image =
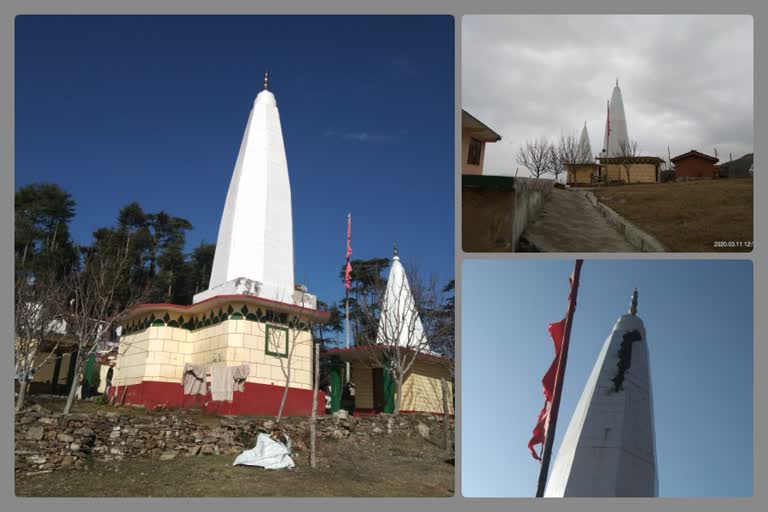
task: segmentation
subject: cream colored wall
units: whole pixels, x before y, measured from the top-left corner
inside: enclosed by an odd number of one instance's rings
[[[50,382],[52,379],[56,361],[56,356],[51,354],[48,359],[49,353],[38,353],[34,360],[34,367],[39,369],[35,372],[33,382]],[[67,356],[67,366],[62,365],[64,381],[66,380],[66,370],[68,367],[69,360]],[[62,370],[60,370],[59,380],[62,381],[61,376]]]
[[[372,409],[374,405],[373,394],[372,373],[372,369],[358,362],[351,363],[351,380],[355,385],[355,407],[361,409]]]
[[[579,166],[581,165],[574,165],[569,168],[568,174],[568,183],[587,184],[591,184],[592,180],[592,176],[594,171],[594,165]],[[575,174],[575,180],[573,179]]]
[[[110,367],[108,364],[99,365],[99,380],[97,390],[98,393],[104,393],[106,390],[106,384],[107,374]],[[113,376],[114,378],[114,371]]]
[[[637,163],[630,166],[630,173],[631,183],[656,183],[656,165],[649,163]],[[626,182],[630,182],[627,176],[626,169],[622,166],[618,164],[607,164],[607,172],[609,181],[622,180]]]
[[[145,380],[161,382],[181,382],[185,364],[214,364],[222,366],[235,366],[248,363],[251,367],[248,382],[277,385],[285,385],[283,369],[287,369],[288,358],[265,354],[265,323],[247,320],[226,320],[220,323],[192,331],[182,328],[164,326],[147,328],[142,331],[122,337],[115,375],[114,384],[119,386],[137,384]],[[288,332],[291,345],[295,343],[291,359],[291,387],[311,390],[311,352],[312,340],[310,331],[298,331],[293,329]]]
[[[403,384],[403,395],[401,403],[401,410],[437,413],[444,414],[441,384],[441,378],[448,380],[449,404],[449,413],[453,414],[450,380],[450,375],[448,369],[441,365],[417,361]]]
[[[48,359],[35,373],[33,381],[35,383],[44,383],[52,381],[56,362],[56,355],[51,355]],[[69,366],[70,364],[70,354],[66,353],[61,356],[61,362],[58,380],[58,384],[66,384]],[[34,363],[36,367],[44,362],[44,360],[48,357],[48,353],[38,353]]]
[[[485,148],[486,143],[482,142],[481,146],[482,146],[479,165],[467,164],[470,141],[472,137],[470,129],[462,128],[462,174],[468,174],[481,175],[483,168]]]

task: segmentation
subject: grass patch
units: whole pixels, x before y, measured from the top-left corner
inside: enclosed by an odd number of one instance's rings
[[[752,248],[743,244],[753,240],[753,178],[734,178],[642,185],[637,185],[597,188],[593,190],[599,200],[637,226],[656,238],[671,252],[749,252]],[[736,247],[715,247],[717,241],[738,243]]]

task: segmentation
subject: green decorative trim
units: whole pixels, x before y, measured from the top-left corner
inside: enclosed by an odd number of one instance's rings
[[[265,354],[278,357],[288,357],[289,349],[289,341],[288,328],[275,325],[267,324],[265,332]],[[269,346],[270,334],[272,330],[284,332],[285,338],[285,353],[275,352],[271,351]]]
[[[163,311],[149,313],[142,317],[132,319],[123,326],[126,336],[146,329],[152,326],[156,327],[165,326],[192,331],[221,323],[227,320],[244,320],[263,323],[267,324],[267,329],[282,329],[286,334],[286,341],[288,338],[289,314],[281,313],[268,309],[264,310],[260,308],[253,310],[246,305],[237,306],[237,301],[220,307],[217,311],[211,310],[195,315],[190,315],[186,317],[182,314]],[[267,350],[267,354],[281,357],[287,357],[288,349],[286,345],[286,353],[277,353]],[[309,326],[302,323],[295,328],[305,329]]]

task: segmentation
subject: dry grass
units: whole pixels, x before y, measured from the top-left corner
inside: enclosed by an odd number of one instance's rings
[[[94,463],[88,471],[59,471],[16,479],[16,496],[75,497],[207,497],[312,496],[452,496],[454,492],[454,466],[445,462],[439,455],[439,449],[416,436],[409,439],[382,437],[360,449],[352,440],[322,440],[319,455],[319,466],[313,470],[303,456],[296,459],[297,468],[293,470],[266,470],[254,467],[232,466],[233,456],[178,457],[171,461],[143,458],[129,459],[119,462]]]
[[[672,183],[598,188],[593,190],[600,200],[631,222],[658,239],[670,252],[749,252],[752,248],[743,244],[753,240],[753,178],[738,178],[732,179],[706,180]],[[742,243],[741,247],[715,247],[715,241]]]

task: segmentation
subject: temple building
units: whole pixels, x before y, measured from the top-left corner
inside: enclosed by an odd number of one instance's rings
[[[579,161],[567,165],[568,172],[567,181],[569,185],[575,186],[602,183],[658,183],[660,179],[660,172],[663,159],[655,156],[646,156],[637,154],[637,145],[629,137],[622,93],[617,79],[610,98],[607,104],[606,121],[602,148],[597,162],[592,158],[582,161],[582,147],[591,149],[585,123],[579,144]]]
[[[448,414],[453,414],[450,366],[445,358],[430,348],[405,270],[395,248],[380,314],[376,340],[366,345],[360,344],[352,348],[329,350],[327,354],[351,365],[351,380],[355,387],[354,414],[392,413],[395,407],[396,393],[395,376],[388,369],[388,358],[395,357],[399,360],[413,362],[403,381],[402,388],[401,412],[420,412],[444,414],[441,380],[445,378],[449,382]],[[332,397],[332,404],[339,402]],[[334,371],[341,372],[338,365]],[[338,376],[331,381],[340,381]]]
[[[315,297],[294,282],[293,238],[290,184],[279,114],[274,94],[268,88],[268,78],[265,74],[264,89],[257,96],[250,113],[228,191],[219,230],[209,289],[195,296],[192,305],[144,304],[132,309],[123,323],[111,394],[118,403],[138,404],[148,407],[196,407],[207,411],[228,414],[276,414],[288,381],[289,391],[283,415],[307,415],[311,413],[313,354],[312,326],[327,321],[328,314],[317,310]]]
[[[638,295],[635,289],[628,314],[620,316],[601,350],[564,436],[547,483],[545,497],[655,497],[658,493],[658,486],[652,392],[647,339],[643,322],[637,315]]]
[[[589,185],[594,183],[599,173],[599,166],[595,163],[595,159],[593,155],[587,129],[587,123],[585,122],[579,140],[577,150],[577,157],[575,162],[566,164],[567,172],[567,183],[572,186],[577,185]]]

